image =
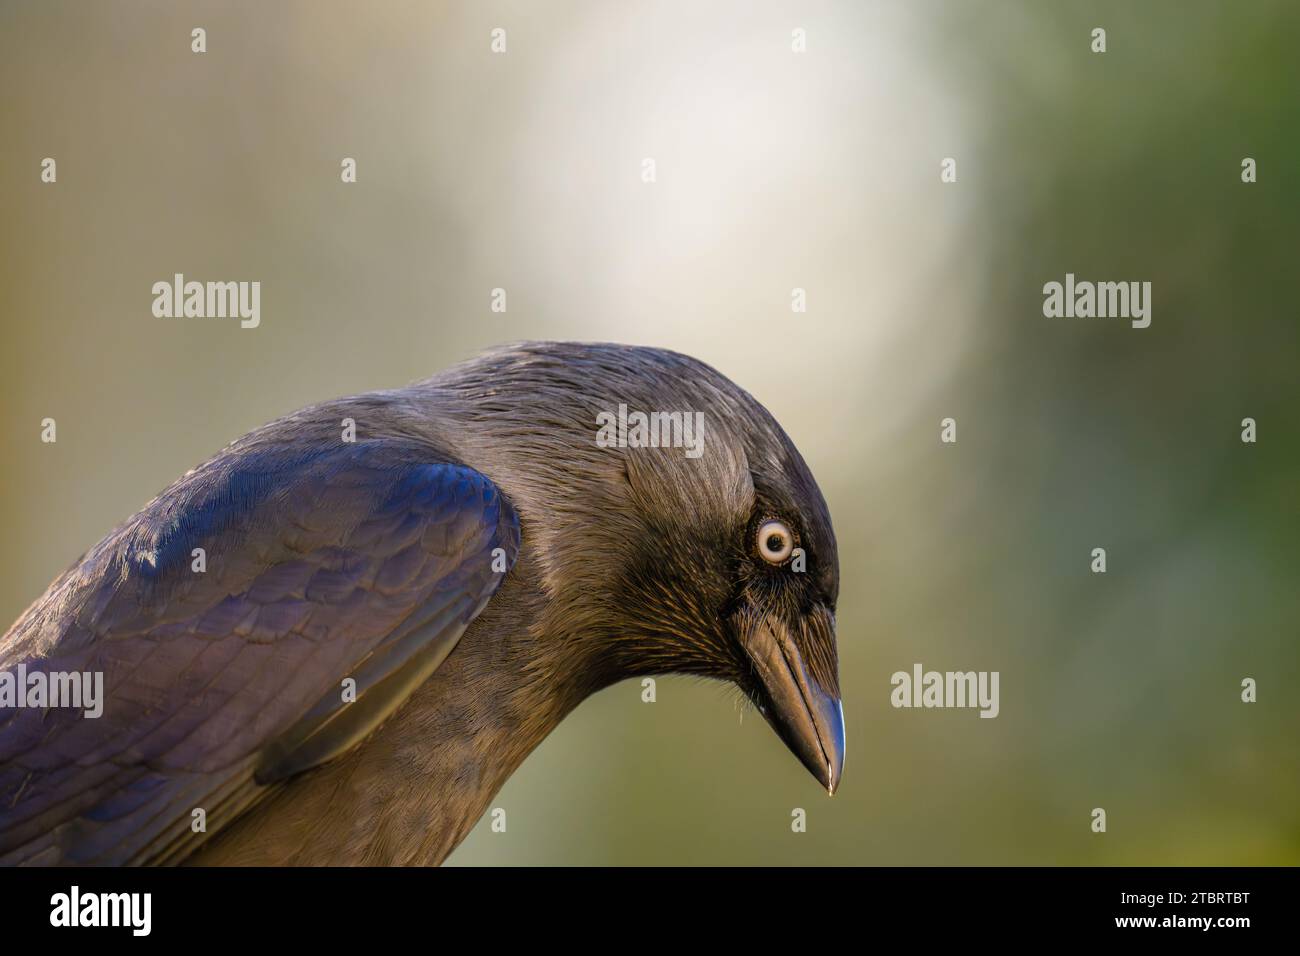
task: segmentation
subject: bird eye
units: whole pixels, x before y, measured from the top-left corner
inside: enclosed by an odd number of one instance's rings
[[[756,538],[758,550],[764,560],[772,564],[782,564],[791,554],[794,547],[794,536],[789,526],[779,519],[768,519],[759,526]]]

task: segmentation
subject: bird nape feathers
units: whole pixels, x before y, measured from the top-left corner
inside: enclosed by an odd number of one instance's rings
[[[255,429],[179,479],[61,575],[0,640],[0,692],[0,810],[0,864],[434,864],[451,853],[529,752],[586,696],[624,678],[679,672],[734,682],[823,786],[834,793],[845,758],[834,627],[838,580],[836,544],[824,499],[801,456],[772,416],[749,394],[708,366],[676,352],[605,344],[529,343],[495,350],[411,387],[325,402]],[[82,675],[103,675],[99,717],[52,698]],[[676,427],[702,422],[685,449]],[[30,692],[40,683],[51,697],[39,702]]]

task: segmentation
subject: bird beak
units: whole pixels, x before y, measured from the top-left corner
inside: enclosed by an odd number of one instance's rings
[[[767,703],[759,708],[778,735],[832,796],[839,785],[845,758],[845,733],[841,700],[814,677],[802,652],[792,637],[790,629],[770,613],[745,631],[742,642],[760,678]],[[805,635],[818,646],[827,648],[833,676],[835,653],[831,612],[820,610],[806,619]]]

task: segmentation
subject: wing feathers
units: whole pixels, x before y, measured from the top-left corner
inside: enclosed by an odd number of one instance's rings
[[[494,549],[503,548],[512,566],[519,544],[519,520],[489,480],[410,441],[348,443],[326,450],[230,450],[181,480],[93,550],[0,640],[0,667],[47,671],[101,671],[106,699],[100,720],[66,709],[0,714],[0,863],[175,862],[275,785],[348,749],[369,734],[438,667],[505,576],[492,570]],[[207,835],[191,832],[191,812],[199,807],[208,814]],[[189,557],[197,546],[206,549],[207,571],[194,573]],[[356,702],[344,703],[342,681],[356,680]],[[14,657],[32,646],[47,648],[41,656]]]

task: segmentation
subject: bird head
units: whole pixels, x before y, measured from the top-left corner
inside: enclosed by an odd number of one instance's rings
[[[548,601],[537,630],[539,639],[578,650],[585,693],[627,677],[669,673],[695,674],[733,682],[748,697],[794,754],[831,794],[838,786],[846,753],[834,624],[838,585],[837,547],[826,503],[802,456],[772,416],[748,393],[704,363],[669,351],[613,345],[532,343],[491,352],[442,380],[478,427],[461,430],[473,443],[465,458],[497,481],[518,509],[525,543],[521,561],[535,561]],[[646,446],[636,413],[660,415],[653,437],[669,440]]]

